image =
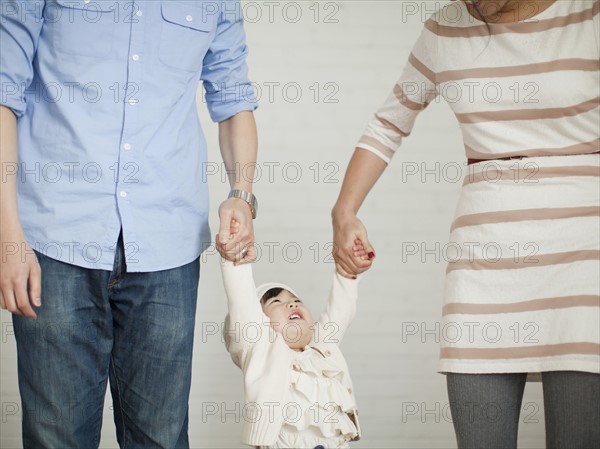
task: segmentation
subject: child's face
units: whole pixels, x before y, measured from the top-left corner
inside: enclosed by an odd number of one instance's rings
[[[311,313],[301,301],[287,290],[282,290],[278,295],[263,302],[262,307],[263,311],[269,318],[273,329],[282,335],[290,348],[295,350],[302,351],[312,338],[313,330],[313,319]]]

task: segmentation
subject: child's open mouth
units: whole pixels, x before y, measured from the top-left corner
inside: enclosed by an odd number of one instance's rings
[[[298,312],[293,312],[288,318],[289,320],[302,319],[303,319],[302,315]]]

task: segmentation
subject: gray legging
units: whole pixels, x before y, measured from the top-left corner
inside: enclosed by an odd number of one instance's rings
[[[452,417],[459,449],[484,449],[492,448],[505,449],[516,448],[520,408],[527,375],[522,373],[506,374],[468,374],[448,373],[447,378],[447,385]],[[546,439],[546,448],[590,449],[600,448],[600,374],[569,371],[542,372],[545,419]]]

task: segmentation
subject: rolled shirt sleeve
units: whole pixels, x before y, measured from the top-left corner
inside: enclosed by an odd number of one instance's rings
[[[91,269],[112,270],[117,239],[121,232],[127,252],[127,272],[148,272],[175,268],[193,261],[210,245],[211,237],[208,220],[209,200],[206,167],[209,151],[198,117],[196,92],[203,72],[215,91],[247,84],[246,53],[241,16],[230,7],[237,2],[220,0],[156,1],[124,2],[75,0],[0,0],[3,103],[20,116],[17,123],[19,158],[17,184],[19,215],[26,239],[32,248],[56,260]],[[218,94],[209,97],[214,120],[223,120],[244,109],[253,110],[257,104]]]
[[[213,121],[218,122],[225,120],[242,111],[253,111],[258,106],[253,87],[248,78],[248,70],[246,62],[248,51],[243,24],[243,18],[240,1],[221,1],[216,35],[204,59],[201,78],[204,82],[209,113]]]
[[[43,22],[43,10],[46,2],[42,0],[22,0],[18,1],[2,0],[0,15],[0,104],[11,109],[17,117],[23,116],[26,110],[25,91],[33,79],[33,63]]]

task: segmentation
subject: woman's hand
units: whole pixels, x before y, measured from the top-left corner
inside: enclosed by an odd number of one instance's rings
[[[375,256],[375,252],[368,239],[366,230],[363,224],[357,217],[358,210],[369,192],[386,167],[387,163],[370,151],[357,148],[354,153],[349,163],[338,199],[332,210],[333,230],[333,255],[338,273],[347,278],[354,278],[359,274],[369,269]]]
[[[354,279],[359,274],[364,272],[370,268],[375,257],[375,252],[368,239],[366,230],[362,222],[354,214],[340,215],[333,214],[333,229],[334,233],[333,242],[333,256],[336,263],[336,269],[342,276]]]

